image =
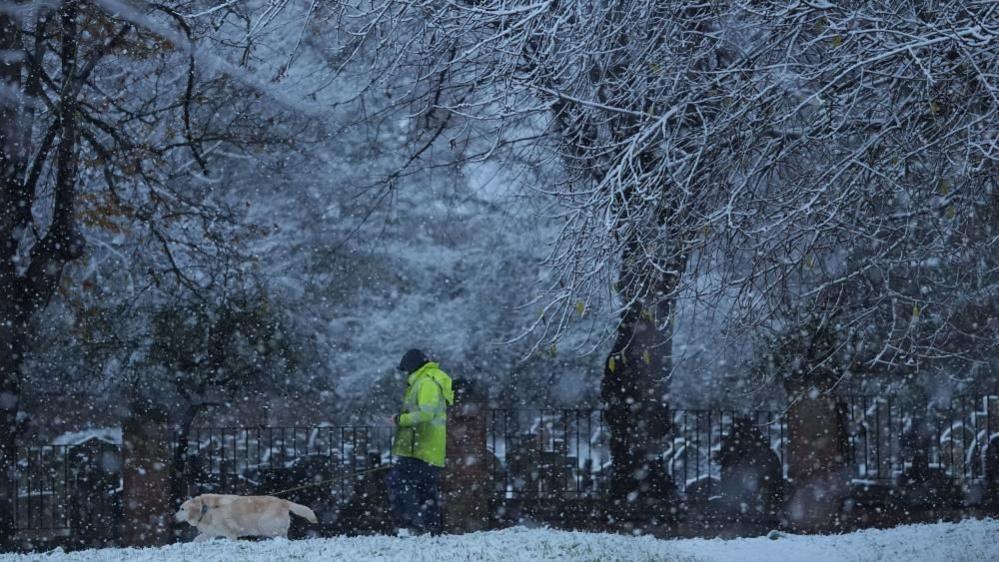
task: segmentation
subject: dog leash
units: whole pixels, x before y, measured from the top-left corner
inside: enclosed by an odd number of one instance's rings
[[[309,484],[299,486],[275,492],[268,493],[267,495],[278,496],[291,492],[304,489],[321,486],[327,484],[344,480],[350,478],[364,475],[390,469],[394,465],[383,465],[376,467],[367,469],[342,475],[329,479]]]

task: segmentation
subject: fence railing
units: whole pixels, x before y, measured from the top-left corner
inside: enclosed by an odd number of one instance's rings
[[[914,469],[927,469],[947,478],[963,483],[978,481],[986,477],[990,446],[999,447],[999,396],[959,397],[943,405],[921,401],[906,401],[891,397],[853,396],[845,400],[849,429],[849,458],[856,478],[874,480],[893,480]]]
[[[610,463],[609,444],[610,434],[601,409],[493,409],[488,411],[487,430],[487,447],[493,456],[490,467],[495,492],[505,497],[559,495],[600,495],[607,489]],[[720,477],[721,467],[718,453],[737,419],[748,422],[773,451],[780,466],[785,467],[787,437],[786,420],[779,412],[759,411],[744,413],[734,411],[682,409],[670,411],[671,429],[658,446],[660,465],[681,492],[692,486],[705,487],[708,493]]]
[[[333,480],[319,489],[336,501],[349,499],[353,483],[350,479],[340,477],[391,461],[392,428],[353,426],[349,427],[319,427],[197,428],[191,432],[174,473],[184,484],[186,494],[215,493],[253,494],[270,493],[312,482]],[[94,439],[78,445],[44,445],[19,447],[16,476],[10,484],[14,487],[14,512],[10,519],[17,531],[43,531],[108,536],[117,534],[117,522],[121,514],[121,451],[119,445]],[[177,453],[178,442],[171,443],[171,453]]]
[[[208,492],[247,494],[270,493],[296,486],[331,481],[316,490],[337,503],[349,499],[355,482],[344,476],[391,461],[392,428],[384,427],[349,426],[345,427],[231,427],[195,428],[184,444],[173,443],[172,454],[181,461],[173,470],[190,495]],[[963,397],[942,406],[883,397],[853,396],[842,401],[848,436],[847,462],[854,479],[892,484],[919,468],[960,485],[991,478],[999,483],[999,396]],[[609,429],[601,409],[491,409],[486,411],[490,483],[495,497],[504,499],[560,497],[601,498],[609,487]],[[118,445],[91,440],[81,445],[46,445],[19,448],[13,517],[16,529],[64,531],[90,525],[95,533],[109,532],[107,522],[120,514],[121,460]],[[725,445],[736,426],[763,446],[757,448],[785,478],[788,471],[788,427],[785,412],[678,409],[669,412],[671,423],[666,437],[657,444],[658,469],[668,476],[679,491],[687,495],[711,495],[720,482],[725,460]]]
[[[120,511],[120,457],[116,446],[100,442],[90,442],[79,445],[47,445],[22,447],[18,449],[17,470],[12,484],[14,488],[13,525],[18,531],[33,530],[64,531],[77,528],[90,536],[98,535],[105,537],[115,532],[105,525],[106,521],[115,518]]]
[[[848,438],[847,463],[851,479],[889,484],[919,468],[958,484],[969,484],[989,477],[989,452],[999,458],[999,396],[961,397],[943,405],[881,397],[852,396],[842,400]],[[492,456],[490,470],[494,492],[502,497],[542,497],[550,495],[600,495],[608,488],[609,432],[601,409],[491,409],[487,415],[487,446]],[[666,438],[657,445],[661,468],[681,492],[710,495],[720,479],[723,466],[722,447],[736,423],[751,430],[753,437],[767,444],[783,478],[788,477],[788,428],[786,412],[691,409],[670,411],[671,426]]]
[[[254,494],[269,493],[304,484],[327,481],[391,461],[392,427],[345,426],[341,427],[268,427],[246,428],[235,427],[197,428],[192,431],[182,455],[184,478],[188,485],[188,495],[210,492],[219,493]],[[352,484],[349,479],[341,478],[324,488],[341,498],[347,498]]]
[[[559,410],[503,409],[490,409],[487,414],[487,447],[492,455],[490,459],[490,473],[495,492],[511,497],[515,495],[592,494],[605,488],[603,467],[609,462],[606,443],[607,430],[602,410],[564,409]]]
[[[70,526],[70,506],[73,496],[70,490],[72,479],[70,475],[69,446],[44,445],[40,446],[21,448],[18,453],[16,478],[14,482],[14,519],[17,529],[64,529]]]
[[[660,448],[662,457],[668,462],[669,473],[680,491],[689,492],[694,486],[703,487],[702,492],[710,494],[720,479],[724,461],[721,457],[722,448],[737,423],[742,423],[743,431],[750,431],[753,438],[759,439],[770,452],[774,462],[780,469],[782,478],[787,476],[786,452],[788,443],[787,420],[782,412],[759,410],[744,412],[729,410],[682,409],[673,412],[671,437]]]

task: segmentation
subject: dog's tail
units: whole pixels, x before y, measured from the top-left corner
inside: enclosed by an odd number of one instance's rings
[[[316,515],[310,508],[293,502],[287,501],[290,512],[306,519],[313,524],[318,523]]]

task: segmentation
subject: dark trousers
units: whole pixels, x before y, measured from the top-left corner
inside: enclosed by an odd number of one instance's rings
[[[416,458],[406,457],[399,457],[387,478],[389,498],[393,512],[402,527],[408,528],[420,533],[441,534],[443,524],[439,489],[441,469]]]

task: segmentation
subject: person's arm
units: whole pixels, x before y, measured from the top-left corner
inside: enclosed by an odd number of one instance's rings
[[[432,381],[423,380],[419,383],[420,385],[417,391],[417,411],[404,413],[398,416],[397,421],[399,427],[408,427],[432,421],[436,414],[440,413],[443,406],[443,401],[437,384]]]

